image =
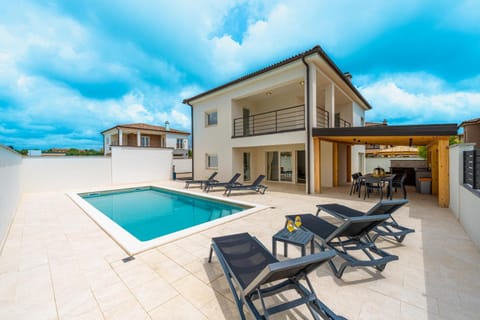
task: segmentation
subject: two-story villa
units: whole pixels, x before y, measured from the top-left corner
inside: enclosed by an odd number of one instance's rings
[[[193,169],[195,177],[207,177],[213,169],[218,171],[221,179],[229,179],[235,171],[243,174],[243,181],[253,180],[259,174],[265,174],[268,182],[298,184],[305,184],[306,193],[319,192],[322,187],[332,187],[350,181],[351,172],[362,171],[364,160],[364,146],[352,144],[332,142],[314,137],[314,129],[320,128],[357,127],[364,126],[365,111],[371,109],[370,105],[352,84],[350,74],[342,72],[320,47],[316,46],[312,49],[183,101],[192,107],[193,157]]]

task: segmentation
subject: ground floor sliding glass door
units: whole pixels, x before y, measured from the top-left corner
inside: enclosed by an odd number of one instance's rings
[[[305,159],[305,150],[299,150],[297,151],[296,152],[296,166],[297,170],[296,171],[296,175],[297,183],[300,183],[305,184],[306,182],[306,178]]]
[[[293,180],[292,171],[293,173],[293,161],[292,152],[288,151],[269,151],[266,156],[267,162],[267,180],[272,181],[292,182]]]

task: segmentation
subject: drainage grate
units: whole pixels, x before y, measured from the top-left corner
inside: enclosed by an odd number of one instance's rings
[[[128,257],[122,259],[123,262],[126,263],[130,261],[135,260],[136,259],[132,256],[128,256]]]

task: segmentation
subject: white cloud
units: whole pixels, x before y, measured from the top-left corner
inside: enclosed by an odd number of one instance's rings
[[[379,121],[386,119],[391,123],[399,124],[444,123],[458,123],[478,116],[480,112],[480,92],[456,91],[446,90],[446,84],[433,76],[422,73],[420,74],[398,74],[386,75],[376,81],[359,88],[361,92],[373,106],[372,110],[367,112],[367,121]]]
[[[220,38],[216,37],[211,39],[210,47],[216,60],[221,62],[214,65],[215,70],[219,75],[237,74],[243,70],[266,63],[279,52],[289,51],[292,55],[319,44],[328,50],[335,50],[338,56],[348,56],[353,49],[382,33],[387,26],[400,25],[426,8],[426,4],[416,1],[399,1],[396,5],[389,1],[370,1],[367,5],[363,2],[347,1],[309,1],[290,0],[279,1],[271,5],[264,18],[251,21],[241,44],[234,41],[227,35]],[[286,58],[284,55],[278,58]]]
[[[32,143],[44,143],[55,138],[70,143],[82,137],[90,137],[90,144],[100,139],[99,131],[119,123],[136,122],[151,122],[162,124],[168,120],[173,128],[188,130],[190,126],[190,109],[180,101],[226,81],[319,44],[337,57],[349,57],[360,47],[394,27],[398,27],[428,12],[450,12],[450,4],[425,1],[393,1],[376,0],[368,2],[342,1],[271,0],[259,2],[252,0],[225,1],[219,0],[205,2],[193,0],[174,4],[162,1],[139,2],[130,0],[120,2],[113,0],[80,2],[53,0],[46,2],[20,0],[3,2],[0,14],[0,139],[11,139],[14,132],[32,132]],[[478,117],[478,93],[479,75],[460,81],[459,85],[471,91],[454,91],[445,81],[426,73],[413,73],[355,76],[355,80],[374,107],[367,117],[392,118],[403,122],[407,113],[409,120],[417,122],[440,119],[460,121],[471,116]],[[475,9],[476,1],[460,2],[441,22],[452,27],[458,21],[459,29],[478,33],[478,13]],[[229,11],[238,5],[246,8],[247,29],[242,33],[242,41],[237,42],[221,29]],[[107,89],[118,88],[112,95],[101,96],[103,88]],[[95,92],[88,96],[89,89]]]

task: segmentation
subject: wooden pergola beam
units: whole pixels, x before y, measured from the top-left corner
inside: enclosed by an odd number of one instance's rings
[[[450,199],[449,188],[449,143],[448,139],[442,139],[438,141],[438,203],[440,207],[445,208],[449,208],[449,197]]]

